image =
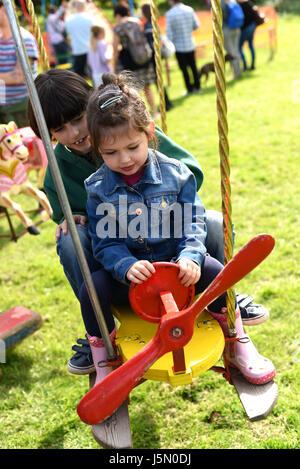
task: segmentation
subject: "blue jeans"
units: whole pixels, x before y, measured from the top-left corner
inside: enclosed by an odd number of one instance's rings
[[[57,251],[66,276],[77,298],[79,299],[79,292],[83,281],[83,277],[75,253],[71,237],[68,232],[65,236],[62,233],[57,243]],[[217,211],[208,210],[206,213],[207,215],[207,236],[206,247],[208,253],[222,264],[224,264],[223,235],[223,222],[222,213]],[[85,256],[91,273],[95,272],[101,268],[101,264],[96,261],[93,256],[90,236],[89,236],[87,227],[77,224],[76,226]]]
[[[65,235],[61,231],[61,235],[57,243],[57,254],[58,254],[66,276],[77,298],[79,299],[79,294],[80,288],[83,282],[83,278],[80,267],[77,260],[71,236],[69,232]],[[88,265],[91,273],[95,272],[101,268],[101,264],[96,261],[93,256],[91,241],[87,227],[76,223],[77,230],[86,259]]]
[[[249,47],[251,54],[251,68],[255,68],[255,51],[253,42],[254,40],[254,35],[256,27],[256,23],[253,22],[244,29],[241,32],[239,43],[239,51],[243,62],[244,70],[248,69],[247,68],[247,64],[244,52],[243,51],[243,46],[245,42],[248,42]]]

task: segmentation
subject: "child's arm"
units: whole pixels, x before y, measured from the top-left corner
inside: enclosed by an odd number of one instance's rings
[[[103,64],[107,64],[108,63],[110,59],[108,55],[108,50],[107,46],[103,41],[99,41],[98,44],[98,50],[100,62]]]
[[[127,283],[127,279],[126,275],[132,265],[139,260],[131,253],[126,244],[126,238],[120,236],[118,223],[115,214],[115,209],[113,204],[105,203],[86,185],[88,197],[86,205],[89,222],[88,230],[91,237],[94,258],[103,265],[104,269],[111,273],[114,278],[120,282]]]
[[[64,217],[63,211],[62,211],[57,194],[52,178],[49,167],[48,167],[46,171],[46,174],[44,182],[44,189],[48,198],[51,207],[53,212],[51,217],[53,221],[57,224],[59,224],[63,221]]]

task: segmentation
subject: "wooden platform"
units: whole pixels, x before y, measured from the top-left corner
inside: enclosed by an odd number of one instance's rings
[[[25,307],[21,306],[17,306],[1,314],[0,315],[0,340],[4,341],[6,349],[14,346],[18,343],[41,327],[42,323],[42,319],[40,314]]]
[[[252,422],[266,418],[271,412],[277,402],[278,394],[278,389],[276,384],[273,380],[268,383],[260,385],[255,385],[247,382],[238,370],[230,367],[231,378],[234,386],[239,396],[240,400],[249,419]]]
[[[91,426],[92,435],[99,445],[106,449],[128,449],[132,448],[132,441],[128,405],[128,401],[126,399],[113,415],[101,423]],[[95,381],[96,373],[89,374],[89,380],[90,388],[93,387]]]

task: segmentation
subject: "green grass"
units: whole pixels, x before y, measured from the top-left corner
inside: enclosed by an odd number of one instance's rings
[[[254,295],[256,300],[270,309],[271,317],[267,323],[247,329],[259,351],[273,360],[277,370],[276,382],[279,389],[278,403],[270,416],[261,422],[249,423],[234,390],[219,374],[208,372],[194,380],[192,385],[174,388],[162,383],[146,382],[131,393],[130,416],[134,447],[155,449],[182,448],[259,448],[286,449],[299,448],[299,362],[300,358],[299,305],[300,252],[299,247],[300,217],[299,133],[300,123],[300,101],[292,98],[294,83],[299,80],[300,60],[296,45],[300,42],[299,22],[297,16],[283,16],[279,22],[279,49],[273,61],[268,62],[268,51],[262,48],[257,50],[257,70],[233,83],[227,69],[228,84],[227,89],[233,218],[236,232],[236,250],[259,232],[268,232],[276,238],[276,247],[268,259],[238,284],[238,291]],[[40,312],[44,319],[43,327],[7,354],[7,363],[0,365],[3,375],[0,381],[0,447],[5,449],[22,448],[100,448],[91,436],[89,427],[79,421],[75,407],[88,388],[87,378],[68,375],[66,365],[71,353],[71,346],[84,332],[79,306],[63,274],[55,249],[53,223],[49,221],[40,226],[41,234],[37,237],[26,235],[16,243],[0,239],[0,253],[1,311],[17,305],[23,305]],[[221,206],[216,104],[214,81],[211,77],[202,95],[182,98],[183,82],[176,65],[172,62],[172,85],[168,91],[175,106],[168,114],[168,135],[196,155],[204,170],[205,180],[200,194],[207,208],[219,210]],[[18,200],[27,208],[37,205],[20,196]],[[0,220],[0,232],[8,231],[6,221]],[[199,66],[210,58],[199,60]]]

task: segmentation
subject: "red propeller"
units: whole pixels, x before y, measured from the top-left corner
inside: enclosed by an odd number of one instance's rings
[[[273,236],[262,234],[255,237],[239,251],[217,276],[196,302],[186,309],[169,313],[161,317],[157,331],[152,340],[138,353],[112,372],[88,392],[81,400],[77,407],[78,414],[82,421],[89,424],[97,424],[112,415],[128,396],[149,367],[159,358],[167,352],[183,348],[190,340],[193,334],[195,321],[199,313],[203,311],[209,304],[243,278],[265,259],[273,249],[275,242]]]

